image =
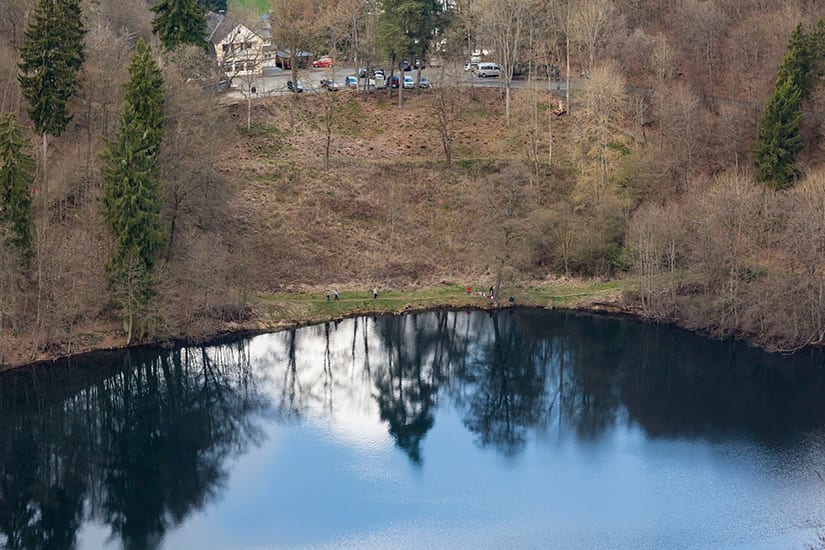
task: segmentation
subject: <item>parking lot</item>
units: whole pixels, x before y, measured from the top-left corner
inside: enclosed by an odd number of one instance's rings
[[[251,87],[254,96],[261,96],[282,95],[291,93],[286,83],[292,79],[292,71],[273,68],[266,75],[253,77],[250,82],[249,77],[239,76],[234,78],[228,94],[246,98],[247,90]],[[300,69],[298,79],[305,92],[322,91],[322,80],[329,79],[334,79],[341,88],[345,87],[345,77],[350,76],[357,76],[358,68],[354,65],[320,69]],[[411,75],[415,78],[418,70],[414,70],[402,73],[396,71],[396,75]],[[421,73],[422,77],[427,78],[427,69],[422,69]],[[359,80],[359,86],[363,86],[363,80]]]
[[[231,88],[225,96],[236,99],[244,99],[248,96],[247,91],[251,86],[253,97],[263,97],[277,95],[285,95],[290,93],[286,83],[292,79],[292,71],[275,68],[265,75],[252,77],[251,82],[248,77],[238,76],[233,79]],[[300,69],[298,79],[305,92],[319,92],[323,90],[321,81],[325,79],[334,79],[341,88],[345,87],[344,83],[347,76],[357,76],[358,67],[353,65],[332,68],[314,69]],[[457,80],[459,85],[463,86],[492,87],[499,87],[502,81],[498,78],[479,78],[474,76],[472,72],[462,70],[459,66]],[[432,82],[438,75],[435,69],[426,68],[421,71],[421,76]],[[554,90],[565,90],[565,81],[550,82]],[[527,86],[527,82],[522,80],[514,80],[511,84],[511,88],[521,88]],[[401,73],[396,70],[395,75],[409,75],[416,79],[417,69]],[[361,86],[364,80],[359,80]]]

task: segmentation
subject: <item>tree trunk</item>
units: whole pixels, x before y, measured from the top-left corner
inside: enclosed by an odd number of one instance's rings
[[[326,100],[325,109],[326,121],[326,142],[324,160],[324,170],[327,171],[330,169],[331,133],[333,118],[332,98],[331,95],[334,92],[328,92]]]
[[[248,86],[247,91],[247,131],[249,132],[251,129],[251,103],[252,95],[251,86]]]
[[[493,304],[497,305],[499,300],[499,294],[500,292],[503,273],[503,269],[505,265],[506,261],[506,257],[502,257],[500,260],[499,268],[497,273],[494,293],[493,300]]]
[[[554,98],[552,93],[548,88],[548,96],[549,102],[547,111],[548,121],[547,119],[548,141],[548,167],[552,167],[553,153],[553,141],[552,120],[553,116],[552,102]],[[551,87],[548,75],[548,87]],[[548,69],[549,72],[549,66]]]
[[[298,91],[298,71],[296,63],[297,59],[293,55],[291,58],[291,69],[293,86],[292,93],[292,99],[290,109],[290,129],[294,131],[295,123],[295,117],[297,105]]]
[[[567,0],[567,17],[565,33],[565,40],[566,44],[565,48],[566,62],[566,95],[565,100],[566,102],[565,107],[568,114],[571,114],[570,97],[570,20],[570,0]]]
[[[48,189],[49,185],[48,178],[48,164],[47,160],[48,148],[48,135],[45,133],[42,134],[43,162],[43,193],[44,215],[44,219],[48,222],[48,211],[49,207],[48,194]]]
[[[510,79],[507,79],[505,83],[505,105],[506,123],[509,128],[510,122],[510,96],[511,98],[510,89],[511,84]]]

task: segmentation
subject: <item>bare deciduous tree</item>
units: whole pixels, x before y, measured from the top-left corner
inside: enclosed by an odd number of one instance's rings
[[[623,131],[621,123],[624,115],[626,96],[624,80],[612,65],[596,66],[581,94],[575,118],[579,131],[575,138],[579,175],[577,185],[577,194],[581,202],[598,206],[609,184],[609,179],[615,160],[625,154],[626,148],[621,139]]]
[[[529,2],[520,0],[481,0],[476,6],[481,17],[483,27],[486,37],[495,47],[495,57],[501,67],[501,77],[505,90],[505,110],[507,123],[510,124],[511,92],[511,85],[516,64],[519,60],[523,50],[526,37],[528,20],[531,14]]]
[[[679,38],[678,43],[681,49],[689,76],[696,80],[698,89],[709,95],[715,84],[714,80],[718,78],[716,70],[728,23],[726,15],[713,0],[684,0],[673,16],[673,25],[678,31]]]
[[[311,51],[317,38],[318,28],[318,21],[317,14],[321,9],[316,0],[270,0],[270,9],[274,22],[271,31],[273,42],[281,52],[286,54],[293,83],[298,83],[301,66],[304,61],[303,52]],[[298,93],[297,86],[293,86],[290,110],[290,128],[294,128],[296,120],[296,106],[298,99]]]
[[[619,25],[618,16],[615,12],[614,4],[609,0],[575,0],[573,6],[571,14],[570,31],[575,43],[585,56],[586,64],[583,71],[585,75],[590,76],[595,63],[606,43],[608,37]]]
[[[166,250],[166,261],[172,260],[179,250],[177,240],[180,230],[187,231],[192,227],[207,229],[215,226],[222,217],[222,206],[229,191],[226,179],[218,170],[219,161],[226,150],[226,129],[229,125],[225,111],[216,108],[211,90],[190,79],[187,72],[192,66],[193,58],[197,59],[202,55],[196,48],[180,50],[170,57],[164,68],[165,100],[164,114],[165,130],[160,162],[160,178],[165,196],[163,217],[168,227],[168,240]]]

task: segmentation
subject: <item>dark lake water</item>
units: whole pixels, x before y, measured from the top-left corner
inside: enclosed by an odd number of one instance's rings
[[[524,309],[499,312],[442,312],[354,319],[202,347],[83,356],[61,364],[19,370],[0,377],[0,543],[11,548],[386,548],[817,548],[825,532],[825,363],[819,352],[774,356],[735,343],[711,341],[676,329],[590,315]]]

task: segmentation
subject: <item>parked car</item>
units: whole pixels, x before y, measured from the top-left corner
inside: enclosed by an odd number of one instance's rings
[[[390,79],[387,79],[391,81],[390,82],[389,84],[391,88],[395,89],[399,88],[400,80],[398,75],[392,75]]]
[[[403,85],[404,89],[414,89],[415,87],[415,80],[412,76],[406,75],[404,76]]]
[[[333,61],[331,57],[327,56],[324,56],[312,62],[312,68],[327,68],[333,66]]]
[[[399,64],[399,68],[404,71],[411,71],[412,67],[411,63],[407,60],[402,60]]]
[[[332,79],[321,79],[320,82],[321,87],[326,89],[329,91],[337,91],[340,89],[340,85]]]
[[[416,59],[414,63],[414,67],[417,69],[426,69],[424,60],[418,59]]]
[[[469,72],[473,72],[477,70],[479,64],[475,62],[469,62],[465,64],[464,69],[464,70]]]
[[[476,73],[479,77],[483,78],[488,77],[500,77],[501,71],[498,65],[494,63],[479,63]]]
[[[359,67],[358,70],[358,78],[366,78],[368,71],[366,67]]]
[[[358,87],[358,84],[359,80],[356,76],[352,75],[351,76],[347,76],[345,79],[345,85],[348,87]]]
[[[291,80],[287,80],[287,88],[289,92],[297,91],[297,93],[299,93],[303,92],[303,88],[299,80],[295,85]]]
[[[421,88],[430,88],[431,84],[429,80],[422,76],[419,80],[418,83],[418,87]]]

